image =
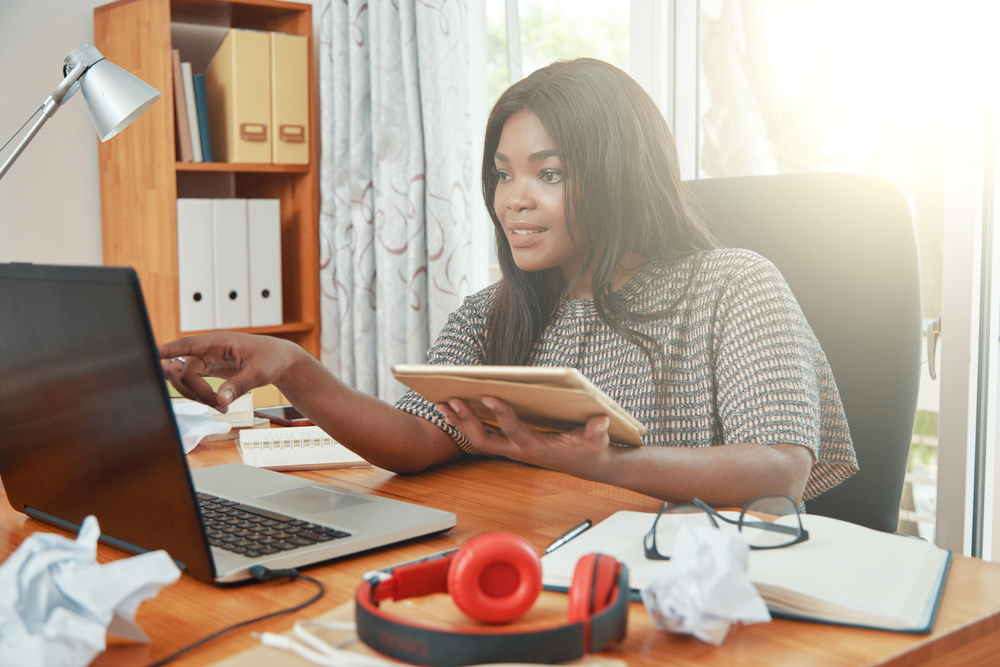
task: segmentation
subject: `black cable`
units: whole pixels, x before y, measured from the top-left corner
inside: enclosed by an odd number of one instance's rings
[[[271,570],[263,566],[258,565],[251,568],[250,572],[257,581],[268,581],[277,577],[289,577],[293,579],[304,579],[317,585],[318,591],[314,596],[306,601],[295,606],[267,614],[231,625],[189,645],[158,661],[149,665],[148,667],[160,667],[174,660],[183,654],[232,630],[276,616],[300,610],[319,600],[325,594],[325,588],[321,582],[309,576],[300,573],[296,570],[290,569]]]
[[[32,113],[32,114],[25,122],[4,145],[0,147],[0,151],[3,151],[34,118],[43,109],[44,105],[42,105]]]

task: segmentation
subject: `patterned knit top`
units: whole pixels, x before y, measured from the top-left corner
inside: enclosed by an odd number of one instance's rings
[[[620,336],[600,318],[591,300],[563,301],[532,353],[531,365],[575,367],[646,426],[644,445],[702,447],[744,442],[802,444],[814,452],[814,463],[803,497],[807,500],[838,484],[859,469],[840,398],[827,359],[780,272],[768,260],[746,249],[721,249],[673,260],[653,258],[615,294],[629,311],[640,314],[666,310],[682,295],[690,278],[691,288],[668,318],[645,322],[629,321],[628,326],[654,338],[667,355],[662,384],[655,383],[650,361],[639,347]],[[469,297],[452,315],[428,354],[428,364],[480,365],[484,358],[485,324],[497,286],[493,285]],[[411,390],[400,399],[396,407],[429,420],[450,434],[464,451],[483,455],[424,398]]]

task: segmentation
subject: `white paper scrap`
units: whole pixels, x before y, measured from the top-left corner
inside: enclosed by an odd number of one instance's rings
[[[720,646],[734,622],[749,624],[771,621],[771,617],[766,605],[747,575],[749,547],[738,533],[706,526],[683,525],[678,532],[669,561],[664,561],[664,568],[652,575],[641,593],[644,604],[659,629],[677,633],[690,634],[713,645]]]
[[[0,568],[0,665],[17,665],[21,667],[84,667],[106,648],[106,634],[137,642],[150,641],[135,621],[135,613],[142,602],[157,595],[161,587],[177,581],[180,571],[165,551],[150,552],[101,565],[96,562],[96,544],[101,532],[96,517],[87,516],[75,541],[56,534],[36,533],[27,538]]]

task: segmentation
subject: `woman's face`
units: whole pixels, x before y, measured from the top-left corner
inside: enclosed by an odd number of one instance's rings
[[[550,137],[537,116],[529,111],[521,111],[510,117],[504,125],[495,155],[495,168],[499,176],[494,198],[494,209],[506,235],[516,265],[523,271],[537,271],[554,267],[561,267],[568,282],[575,278],[581,265],[581,260],[573,243],[565,212],[565,176],[560,158]]]

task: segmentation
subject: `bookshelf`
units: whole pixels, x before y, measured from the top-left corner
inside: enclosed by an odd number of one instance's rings
[[[309,120],[312,136],[309,165],[202,163],[176,162],[175,143],[171,23],[243,28],[306,35],[309,54],[313,54],[312,5],[268,0],[121,0],[94,9],[95,45],[108,59],[163,92],[159,102],[111,142],[99,144],[103,250],[104,264],[133,267],[140,278],[156,342],[161,343],[197,332],[180,332],[178,280],[176,201],[177,197],[223,197],[280,199],[281,206],[283,325],[237,330],[276,336],[295,341],[315,357],[320,356],[319,285],[317,122],[315,110],[316,82],[312,57],[309,63]]]

